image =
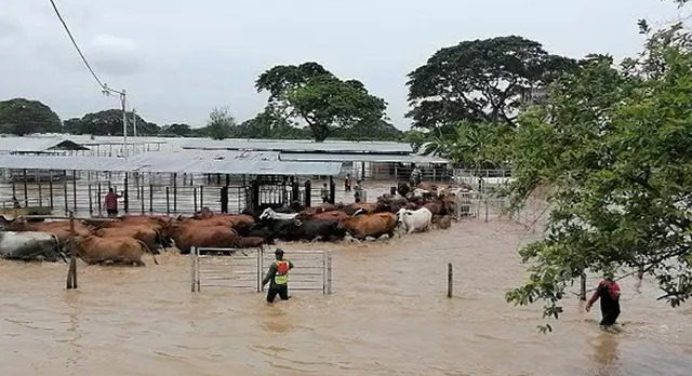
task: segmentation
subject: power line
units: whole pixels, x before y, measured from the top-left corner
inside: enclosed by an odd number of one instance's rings
[[[55,0],[49,0],[58,18],[62,24],[73,45],[77,51],[85,65],[88,69],[101,88],[106,92],[112,92],[117,93],[122,95],[123,93],[112,89],[102,82],[94,71],[83,53],[77,43],[75,39],[65,21],[59,11],[54,1]]]

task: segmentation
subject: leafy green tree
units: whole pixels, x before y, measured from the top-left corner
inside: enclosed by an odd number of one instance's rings
[[[521,249],[522,260],[529,264],[530,278],[525,284],[507,294],[508,301],[523,305],[538,301],[544,301],[544,317],[558,317],[562,310],[559,304],[569,286],[586,270],[596,274],[614,270],[648,275],[656,280],[662,292],[659,298],[677,306],[692,296],[692,105],[692,39],[688,31],[679,25],[652,35],[643,53],[636,59],[628,59],[621,70],[615,69],[609,57],[594,56],[583,62],[577,72],[561,79],[552,87],[548,103],[523,115],[514,147],[513,174],[516,179],[512,188],[517,204],[541,184],[552,186],[551,207],[544,238]]]
[[[450,158],[455,165],[470,169],[488,169],[497,168],[505,165],[509,157],[508,150],[514,131],[502,124],[461,121],[455,125],[453,134],[442,137],[425,138],[423,149],[424,154],[434,153]]]
[[[400,141],[403,137],[403,133],[392,124],[382,119],[380,119],[373,121],[366,121],[360,122],[348,127],[338,128],[334,130],[333,135],[334,138],[357,141]]]
[[[230,114],[227,106],[222,108],[214,108],[210,114],[208,124],[206,127],[201,130],[203,134],[216,140],[222,140],[234,136],[235,120]]]
[[[66,133],[75,134],[108,135],[119,136],[123,135],[123,125],[122,110],[118,109],[111,109],[85,115],[80,119],[70,119],[65,122],[64,129]],[[138,113],[136,117],[137,134],[143,136],[150,136],[157,135],[160,130],[157,124],[148,122],[142,118]],[[128,121],[128,135],[134,135],[134,130],[133,115],[131,111],[126,113]]]
[[[299,128],[295,126],[287,119],[269,109],[260,113],[254,118],[244,122],[237,127],[237,133],[236,137],[243,138],[289,139],[301,139],[310,137],[310,130],[303,128]]]
[[[272,111],[284,114],[285,118],[302,121],[312,132],[315,141],[324,141],[337,128],[349,127],[362,122],[374,122],[385,118],[386,101],[370,94],[361,82],[354,80],[342,81],[317,63],[306,63],[299,66],[277,66],[262,74],[256,82],[256,87],[259,92],[266,91],[270,94],[268,108]]]
[[[20,136],[35,133],[58,133],[62,131],[62,123],[58,115],[54,112],[46,105],[38,101],[34,101],[21,98],[16,98],[5,101],[0,101],[0,133],[16,134]]]
[[[180,123],[172,123],[174,124],[165,125],[159,130],[159,135],[164,136],[187,137],[191,137],[194,133],[190,126],[191,125]]]
[[[566,71],[573,70],[575,62],[571,59],[549,54],[543,49],[540,43],[517,36],[508,36],[489,39],[462,42],[455,46],[444,48],[435,53],[426,63],[409,74],[409,100],[413,109],[408,115],[414,120],[414,127],[433,131],[431,135],[441,137],[455,132],[454,126],[458,121],[465,120],[472,122],[501,123],[514,127],[522,100],[535,89],[540,89]]]

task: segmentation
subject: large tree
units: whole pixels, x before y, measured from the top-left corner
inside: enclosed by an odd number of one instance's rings
[[[0,133],[6,133],[20,135],[35,133],[58,133],[62,131],[62,122],[56,113],[52,111],[50,107],[38,101],[34,101],[21,98],[16,98],[5,101],[0,101]]]
[[[544,316],[557,318],[562,311],[559,304],[573,280],[586,271],[598,275],[605,271],[631,272],[649,276],[656,280],[662,292],[659,299],[676,306],[692,295],[692,118],[692,36],[679,25],[651,36],[645,51],[636,59],[628,59],[620,70],[612,65],[612,59],[596,55],[583,62],[576,73],[562,78],[552,88],[547,105],[533,109],[522,116],[514,150],[513,191],[518,203],[539,185],[553,187],[549,198],[551,207],[544,239],[524,247],[520,253],[531,274],[527,283],[507,294],[508,300],[518,304],[528,304],[537,301],[544,301]]]
[[[162,126],[159,132],[159,136],[170,137],[188,137],[193,136],[195,132],[191,129],[190,125],[182,123],[172,123],[174,124],[169,124]]]
[[[118,136],[123,135],[123,112],[119,109],[111,109],[85,115],[80,119],[76,118],[65,121],[65,132],[74,134],[109,135]],[[152,136],[159,134],[159,128],[157,124],[148,122],[136,113],[137,136]],[[127,112],[128,135],[132,136],[134,132],[133,112]]]
[[[316,63],[307,63],[297,66],[277,66],[262,74],[256,82],[256,87],[259,92],[266,91],[270,93],[268,107],[272,111],[284,113],[287,118],[300,120],[310,129],[315,140],[322,141],[329,137],[334,129],[351,127],[361,122],[374,122],[385,118],[386,101],[370,94],[361,82],[354,80],[343,81]]]
[[[444,48],[435,53],[426,63],[409,74],[409,100],[413,110],[407,115],[414,120],[414,126],[442,135],[454,133],[453,125],[462,120],[473,122],[503,123],[514,128],[520,106],[530,93],[542,88],[564,72],[573,69],[575,63],[571,59],[549,54],[545,51],[540,43],[517,36],[509,36],[482,40],[464,41],[455,46]]]
[[[234,129],[236,126],[235,120],[226,106],[221,108],[214,108],[210,114],[209,117],[208,125],[200,130],[201,133],[206,136],[216,140],[221,140],[235,136],[234,135]]]

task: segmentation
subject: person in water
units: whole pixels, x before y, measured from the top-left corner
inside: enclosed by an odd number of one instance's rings
[[[268,303],[273,303],[274,300],[277,294],[280,296],[281,300],[287,300],[290,298],[288,294],[288,273],[293,267],[292,261],[284,260],[284,251],[281,249],[276,249],[275,254],[276,261],[271,265],[263,281],[263,286],[270,282],[270,286],[266,298]]]
[[[612,274],[607,274],[599,284],[591,299],[587,302],[586,311],[589,312],[593,304],[597,300],[600,298],[600,302],[602,319],[599,325],[608,326],[612,326],[616,321],[620,313],[620,306],[619,302],[620,294],[620,287],[613,279]]]

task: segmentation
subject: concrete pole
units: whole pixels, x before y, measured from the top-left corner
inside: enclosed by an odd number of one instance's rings
[[[127,156],[127,124],[126,103],[126,91],[124,90],[123,89],[120,95],[123,115],[123,155]]]

